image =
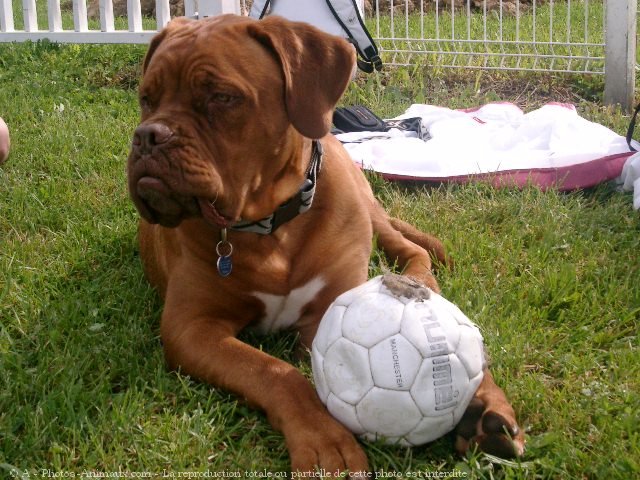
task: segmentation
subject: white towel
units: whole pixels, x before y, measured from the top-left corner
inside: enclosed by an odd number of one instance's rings
[[[397,118],[421,117],[431,136],[428,141],[419,140],[414,133],[395,130],[380,133],[368,132],[349,133],[337,135],[356,162],[367,168],[383,174],[433,179],[465,175],[517,170],[560,168],[630,151],[625,138],[603,126],[580,117],[573,105],[553,103],[525,114],[517,105],[506,103],[491,103],[478,108],[463,111],[422,104],[414,104]]]

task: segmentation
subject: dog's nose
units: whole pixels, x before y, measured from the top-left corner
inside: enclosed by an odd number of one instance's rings
[[[133,145],[144,153],[150,152],[152,148],[167,142],[173,134],[173,131],[165,125],[161,123],[142,124],[135,130],[133,140]]]

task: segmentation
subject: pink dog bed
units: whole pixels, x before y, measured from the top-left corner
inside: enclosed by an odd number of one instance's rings
[[[396,119],[420,117],[431,138],[426,141],[420,140],[416,133],[392,129],[388,132],[351,132],[337,135],[356,163],[363,168],[372,170],[391,180],[466,182],[477,180],[489,181],[502,186],[523,186],[533,184],[545,188],[554,187],[565,191],[589,187],[619,177],[626,159],[632,154],[625,138],[603,126],[580,117],[573,105],[553,103],[527,113],[511,103],[492,103],[477,108],[462,110],[455,110],[417,103]]]

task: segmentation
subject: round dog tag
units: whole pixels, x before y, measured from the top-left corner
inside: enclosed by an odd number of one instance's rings
[[[217,261],[217,268],[218,272],[222,277],[226,277],[231,273],[232,269],[232,263],[231,256],[220,256]]]
[[[216,246],[216,252],[218,256],[217,265],[217,269],[220,276],[225,277],[231,273],[232,269],[232,264],[231,255],[233,251],[233,247],[231,243],[227,239],[227,229],[222,229],[220,233],[222,237]],[[225,250],[227,251],[226,255],[221,252]]]

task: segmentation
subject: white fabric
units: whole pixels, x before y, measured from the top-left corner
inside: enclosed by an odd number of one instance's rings
[[[469,112],[422,104],[414,104],[399,118],[421,117],[431,136],[429,141],[418,140],[416,133],[393,130],[381,133],[365,132],[340,134],[336,137],[343,142],[360,142],[344,144],[354,161],[375,172],[425,178],[444,178],[454,176],[524,169],[555,168],[582,163],[615,154],[629,152],[625,138],[603,126],[580,117],[572,104],[549,104],[528,113],[510,103],[491,103]]]
[[[297,0],[272,0],[270,14],[282,16],[290,20],[304,22],[314,25],[324,31],[337,36],[348,37],[338,22],[331,11],[326,1],[322,0],[305,1]],[[338,8],[338,13],[342,13],[349,12],[352,5],[350,0],[336,3],[334,8]],[[265,1],[257,2],[252,8],[250,15],[257,19],[262,12]],[[350,16],[344,17],[349,27],[354,27],[357,22],[349,23]],[[362,12],[362,0],[357,0],[356,5],[360,13]]]
[[[622,183],[622,189],[626,191],[633,191],[633,206],[636,210],[640,209],[640,152],[629,157],[624,164],[621,175],[619,179],[620,183]]]

